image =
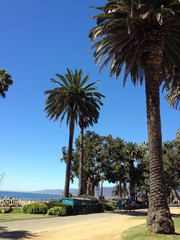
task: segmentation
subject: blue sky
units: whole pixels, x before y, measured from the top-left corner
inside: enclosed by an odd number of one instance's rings
[[[65,122],[61,124],[49,121],[44,111],[46,97],[44,91],[56,87],[50,82],[50,78],[54,78],[56,73],[65,74],[67,67],[71,69],[82,69],[85,77],[90,72],[91,81],[101,80],[97,86],[99,91],[106,96],[100,115],[99,122],[92,128],[88,128],[102,135],[112,134],[113,136],[122,138],[126,141],[130,141],[140,143],[147,140],[147,127],[146,110],[145,87],[140,85],[135,88],[129,78],[125,87],[122,86],[122,79],[109,78],[109,67],[104,68],[101,74],[92,57],[93,51],[86,51],[91,45],[88,38],[89,30],[95,26],[95,21],[88,16],[94,14],[95,10],[89,8],[89,6],[101,6],[106,1],[102,0],[66,0],[2,0],[0,18],[1,28],[0,51],[0,68],[5,68],[12,76],[14,83],[9,89],[5,99],[0,98],[0,107],[1,111],[0,126],[1,135],[0,144],[0,173],[5,172],[4,182],[0,184],[0,190],[27,191],[64,188],[65,164],[59,162],[62,156],[61,148],[68,145],[69,130]],[[163,141],[174,139],[176,132],[179,127],[179,113],[169,107],[161,93],[161,105],[162,133]],[[79,129],[76,125],[75,137],[79,136]],[[77,179],[71,187],[77,188]]]

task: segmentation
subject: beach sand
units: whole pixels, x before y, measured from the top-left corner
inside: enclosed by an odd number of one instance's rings
[[[136,218],[132,216],[117,214],[111,215],[107,215],[105,218],[86,221],[79,223],[75,223],[54,229],[37,233],[35,233],[31,236],[21,239],[24,240],[28,240],[26,239],[32,240],[36,239],[37,240],[93,240],[121,240],[121,234],[126,230],[131,227],[142,224],[146,222],[146,219],[144,219]],[[176,214],[180,214],[180,208],[171,208],[171,213]]]

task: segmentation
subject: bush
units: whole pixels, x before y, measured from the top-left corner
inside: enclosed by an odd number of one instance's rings
[[[91,200],[95,203],[98,203],[100,201],[96,200],[98,199],[91,195],[84,195],[86,194],[78,196],[78,198],[90,199]]]
[[[62,205],[60,201],[51,201],[44,204],[46,205],[48,209],[50,209],[54,207],[58,207]]]
[[[31,204],[25,205],[23,208],[23,213],[38,214],[46,214],[47,212],[47,206],[43,203],[33,203]]]
[[[111,202],[107,203],[103,203],[103,209],[107,211],[112,211],[116,209],[117,209],[117,204],[113,203],[109,203]]]
[[[63,204],[59,204],[59,205],[58,207],[54,207],[48,210],[48,215],[64,216],[68,216],[73,214],[73,210],[71,205]]]
[[[54,207],[50,209],[49,209],[47,214],[50,215],[63,216],[67,216],[67,212],[65,207]]]

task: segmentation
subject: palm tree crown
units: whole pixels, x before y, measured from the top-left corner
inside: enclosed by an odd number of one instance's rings
[[[5,69],[0,69],[0,94],[4,99],[6,95],[5,94],[6,90],[7,92],[10,84],[11,86],[13,83],[13,79],[12,81],[11,75],[8,74]]]
[[[180,63],[179,59],[180,53],[180,44],[179,30],[180,24],[179,20],[180,14],[180,5],[179,0],[156,1],[144,0],[108,0],[108,2],[104,7],[94,8],[102,11],[102,13],[91,17],[97,19],[97,26],[91,30],[89,36],[92,41],[97,40],[97,42],[90,48],[95,48],[94,56],[97,64],[103,56],[106,56],[101,65],[100,71],[108,62],[111,62],[110,69],[110,76],[115,75],[116,78],[120,75],[122,67],[124,67],[124,84],[129,73],[134,84],[135,84],[140,80],[141,85],[143,80],[145,64],[151,61],[161,64],[161,80],[165,80],[169,77],[174,78],[174,72],[172,66],[176,66],[180,71]],[[156,46],[152,43],[156,42]],[[101,38],[100,40],[96,39]]]
[[[76,122],[80,117],[82,113],[86,119],[87,117],[89,124],[96,123],[99,116],[100,105],[102,105],[101,98],[103,95],[95,91],[97,88],[92,85],[99,82],[99,81],[94,82],[86,85],[84,85],[89,79],[89,73],[82,81],[81,78],[83,73],[81,69],[79,72],[75,69],[75,74],[67,68],[68,73],[64,76],[57,74],[56,75],[61,81],[61,82],[51,79],[52,82],[59,85],[58,87],[51,90],[45,91],[45,94],[50,94],[46,101],[46,105],[45,111],[47,111],[47,117],[50,117],[50,121],[54,118],[55,121],[57,121],[61,115],[60,124],[67,114],[67,125],[69,122],[73,112]]]

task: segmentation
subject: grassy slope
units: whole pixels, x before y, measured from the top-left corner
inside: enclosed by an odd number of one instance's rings
[[[13,208],[13,213],[9,213],[3,214],[1,213],[2,209],[8,209],[8,207],[6,208],[0,208],[0,222],[7,221],[23,220],[28,219],[42,218],[46,218],[55,217],[51,215],[35,214],[25,214],[22,212],[22,208],[18,207],[14,208],[16,207]]]

